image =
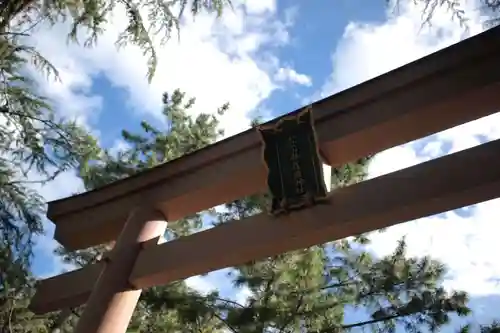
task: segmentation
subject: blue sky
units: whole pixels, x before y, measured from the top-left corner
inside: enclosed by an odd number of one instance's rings
[[[463,29],[451,19],[451,14],[443,10],[436,12],[431,27],[421,27],[421,7],[403,3],[396,14],[387,8],[385,0],[368,1],[350,0],[330,2],[315,0],[300,2],[293,0],[256,0],[244,4],[234,0],[234,9],[218,21],[207,15],[200,15],[194,22],[188,18],[182,27],[180,42],[175,38],[159,49],[159,65],[151,85],[146,82],[146,60],[136,48],[128,47],[118,52],[113,44],[117,34],[124,25],[123,12],[117,12],[96,47],[87,49],[65,43],[66,25],[61,24],[52,29],[41,27],[31,41],[60,69],[61,82],[47,81],[34,74],[40,82],[40,89],[51,98],[60,114],[77,119],[95,133],[103,146],[118,149],[123,146],[119,136],[122,129],[136,130],[142,118],[161,126],[161,93],[179,88],[198,100],[192,115],[201,112],[213,112],[225,102],[231,102],[231,111],[221,120],[228,136],[246,129],[254,114],[270,118],[292,111],[305,104],[357,84],[459,41],[464,35]],[[409,254],[417,256],[429,254],[445,262],[450,268],[449,278],[445,282],[445,287],[464,289],[471,293],[478,321],[487,321],[493,314],[492,309],[500,306],[500,286],[495,282],[500,275],[500,264],[490,247],[499,228],[493,221],[500,214],[499,201],[490,202],[393,227],[384,233],[373,236],[371,250],[380,255],[390,252],[401,235],[408,235]],[[492,140],[500,137],[500,115],[494,115],[379,154],[370,169],[370,178]],[[61,263],[51,254],[55,244],[52,238],[53,229],[48,222],[48,233],[38,241],[35,271],[42,276],[54,275],[61,270]],[[65,173],[40,190],[47,200],[60,198],[82,190],[80,181],[71,173]],[[243,297],[246,291],[234,291],[223,279],[225,272],[218,272],[204,278],[191,278],[188,283],[201,290],[217,289],[234,297]],[[476,5],[472,0],[462,4],[469,18],[470,34],[480,33],[485,18],[475,11]]]

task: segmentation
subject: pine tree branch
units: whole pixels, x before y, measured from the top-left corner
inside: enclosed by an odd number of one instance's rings
[[[66,130],[60,125],[52,121],[45,119],[39,117],[34,115],[22,112],[18,112],[13,110],[7,106],[5,107],[0,107],[0,114],[4,114],[6,115],[18,117],[25,120],[28,119],[36,121],[46,126],[52,130],[56,130],[59,135],[69,147],[72,143],[66,136]]]
[[[240,308],[245,308],[245,306],[235,301],[231,300],[218,297],[216,297],[215,300],[230,304],[232,304]]]
[[[266,286],[264,290],[264,298],[263,296],[262,301],[263,305],[262,308],[268,308],[268,304],[271,297],[271,293],[270,293],[272,286],[276,279],[276,274],[273,273],[267,281],[267,282]],[[261,319],[259,323],[259,332],[264,332],[265,326],[265,322],[266,321],[262,320],[261,316],[258,316],[259,319]]]
[[[0,3],[0,32],[5,32],[8,26],[15,17],[29,7],[35,0],[2,0]]]
[[[234,333],[238,333],[238,330],[235,328],[226,320],[221,316],[214,311],[212,314],[215,318],[216,318],[221,322]]]
[[[299,310],[303,303],[304,297],[305,296],[301,295],[298,300],[293,314],[289,316],[288,321],[287,319],[279,329],[279,332],[284,332],[284,331],[289,324],[297,317],[297,314]]]
[[[346,325],[341,325],[342,329],[349,329],[377,323],[379,322],[386,321],[394,319],[405,316],[409,315],[407,314],[394,314],[396,315],[392,315],[376,319],[374,319],[362,322]]]
[[[50,333],[57,333],[59,332],[61,327],[71,315],[74,311],[71,309],[63,309],[58,315],[56,319],[49,329],[50,329]]]
[[[352,324],[344,325],[339,326],[341,327],[332,327],[321,330],[320,333],[337,333],[340,331],[347,330],[358,327],[375,324],[379,322],[395,319],[404,316],[408,315],[406,314],[394,314],[396,315],[392,315],[376,319],[373,319],[365,321]],[[318,333],[316,332],[307,332],[310,333]]]
[[[343,282],[336,283],[324,286],[319,288],[320,291],[323,290],[338,288],[352,285],[358,283],[359,283],[359,281],[351,279],[350,280],[346,280]],[[313,292],[317,290],[312,289],[309,291]]]

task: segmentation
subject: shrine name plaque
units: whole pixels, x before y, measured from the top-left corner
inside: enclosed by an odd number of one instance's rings
[[[275,215],[286,213],[290,211],[304,208],[320,202],[326,198],[328,192],[326,188],[323,173],[323,165],[320,155],[313,120],[312,109],[309,107],[295,115],[282,118],[275,124],[261,126],[257,128],[262,140],[263,148],[263,161],[268,170],[267,179],[268,190],[271,197],[270,208],[270,214]]]

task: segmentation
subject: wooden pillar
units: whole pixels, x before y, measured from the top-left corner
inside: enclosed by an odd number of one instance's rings
[[[161,236],[165,231],[167,224],[166,220],[162,213],[154,209],[141,207],[131,212],[111,252],[106,265],[96,283],[74,333],[125,333],[141,293],[141,290],[134,289],[129,283],[129,277],[141,248],[141,243]]]

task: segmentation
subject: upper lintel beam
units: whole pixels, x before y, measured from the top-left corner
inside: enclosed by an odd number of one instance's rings
[[[371,153],[377,152],[496,112],[500,103],[499,85],[500,79],[500,26],[481,34],[313,104],[316,128],[321,149],[330,163],[340,165]],[[154,202],[168,214],[169,220],[173,221],[182,217],[265,189],[265,170],[260,159],[261,150],[258,136],[254,130],[250,130],[189,155],[134,176],[93,191],[49,204],[49,217],[56,225],[55,239],[71,250],[83,248],[115,239],[128,215],[125,207],[133,207],[144,202]]]

